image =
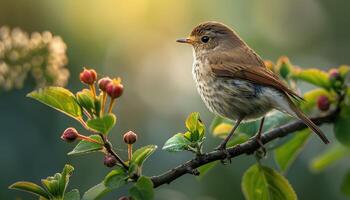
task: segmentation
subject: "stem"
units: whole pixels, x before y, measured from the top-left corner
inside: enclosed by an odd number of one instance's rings
[[[100,135],[104,143],[104,146],[107,152],[114,156],[119,163],[121,164],[124,169],[128,170],[129,168],[125,163],[117,154],[112,148],[112,146],[110,142],[108,140],[106,136],[100,133],[99,135]]]
[[[111,113],[115,102],[115,99],[111,99],[108,110],[108,113]]]
[[[128,144],[128,160],[130,161],[132,157],[132,144]]]
[[[88,137],[84,135],[79,134],[78,137],[79,138],[86,141],[98,144],[103,145],[104,145],[104,144],[94,139]]]
[[[89,86],[94,99],[96,99],[96,94],[95,85],[94,84],[90,84]]]
[[[106,92],[103,91],[102,94],[102,100],[101,109],[100,116],[103,116],[105,108],[106,100],[107,100],[107,96]]]

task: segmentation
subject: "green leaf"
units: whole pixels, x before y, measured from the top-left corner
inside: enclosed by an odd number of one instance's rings
[[[127,183],[128,175],[122,168],[112,170],[105,178],[104,181],[105,186],[111,188],[111,189],[115,189],[120,187],[126,184]]]
[[[216,162],[211,162],[204,165],[198,168],[199,173],[200,172],[199,176],[196,177],[200,180],[201,179],[212,169],[220,162],[218,161],[214,161]]]
[[[191,132],[195,131],[197,128],[197,126],[199,118],[200,117],[198,112],[194,112],[190,114],[187,118],[185,122],[186,128]]]
[[[88,120],[87,123],[88,127],[90,127],[90,128],[106,135],[114,126],[116,122],[116,118],[114,114],[110,113],[100,118],[92,119]]]
[[[286,179],[280,174],[274,170],[270,168],[256,164],[255,164],[246,171],[243,176],[242,185],[242,189],[246,200],[257,200],[255,199],[264,200],[296,200],[297,198],[296,194],[287,179]]]
[[[185,150],[187,146],[191,145],[191,142],[183,136],[185,135],[181,133],[179,133],[175,135],[167,140],[162,149],[167,151],[170,152],[177,152]]]
[[[79,190],[75,189],[71,190],[70,192],[68,192],[64,195],[64,199],[62,200],[80,200],[80,195]]]
[[[82,117],[82,113],[80,105],[78,104],[74,95],[68,90],[61,87],[47,87],[47,88],[34,91],[28,94],[27,97],[29,97],[37,100],[55,109],[64,113],[69,116],[77,119]]]
[[[341,192],[346,196],[349,198],[350,198],[350,170],[349,170],[344,177],[344,178],[341,185]]]
[[[274,157],[277,164],[281,170],[282,172],[286,171],[289,167],[294,161],[308,140],[311,134],[310,129],[304,129],[304,130],[294,133],[293,137],[288,141],[274,150]]]
[[[67,154],[70,155],[77,155],[81,154],[94,152],[102,150],[103,146],[103,145],[87,141],[83,140],[81,140],[72,151]],[[98,135],[92,135],[88,137],[92,139],[93,139],[101,143],[103,143],[102,138]]]
[[[130,162],[132,164],[134,164],[140,167],[142,166],[144,162],[157,148],[157,146],[155,145],[148,145],[138,149],[133,153],[132,158]]]
[[[83,89],[83,90],[76,93],[76,97],[79,104],[84,108],[91,114],[95,107],[94,98],[91,92],[91,90],[87,89]]]
[[[350,147],[350,138],[349,127],[348,129],[350,122],[350,106],[342,105],[340,113],[336,120],[334,124],[334,132],[337,140],[342,144],[346,146]]]
[[[339,144],[337,144],[330,147],[325,151],[312,160],[310,166],[311,170],[315,172],[321,171],[333,164],[337,161],[346,156],[349,155],[350,151],[349,149]]]
[[[325,72],[315,68],[311,68],[313,69],[309,69],[301,70],[303,69],[295,70],[294,71],[293,77],[297,79],[305,81],[314,85],[322,87],[326,89],[330,89],[331,85],[329,80],[329,76],[328,73]]]
[[[152,181],[148,178],[144,176],[140,177],[135,185],[129,189],[129,192],[131,196],[134,200],[153,200],[154,198],[154,194],[153,185]]]
[[[64,194],[68,185],[70,176],[71,176],[74,170],[74,167],[70,165],[66,164],[63,169],[61,174],[61,178],[59,180],[59,186],[60,194]]]
[[[192,112],[188,117],[185,122],[186,127],[190,135],[189,134],[190,141],[195,142],[201,141],[204,136],[205,132],[205,127],[201,120],[200,121],[200,116],[198,112]]]
[[[85,192],[82,198],[82,200],[97,200],[102,198],[103,196],[104,195],[111,191],[111,189],[104,185],[104,183],[102,182],[89,189],[89,190]]]
[[[31,182],[22,181],[14,183],[10,187],[9,185],[9,189],[14,189],[23,191],[31,193],[42,197],[46,199],[49,199],[49,195],[48,194],[43,188],[36,184]]]

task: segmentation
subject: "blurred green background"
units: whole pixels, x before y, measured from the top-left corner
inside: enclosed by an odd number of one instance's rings
[[[244,0],[213,1],[209,0],[114,0],[104,1],[62,0],[58,1],[36,0],[0,0],[0,26],[19,27],[28,32],[49,30],[55,35],[60,35],[67,44],[68,66],[71,73],[68,88],[76,91],[83,87],[78,78],[83,66],[93,67],[102,75],[118,76],[122,77],[126,92],[119,101],[115,110],[119,119],[112,135],[112,141],[125,157],[127,147],[121,142],[122,134],[130,129],[139,134],[138,146],[152,143],[161,146],[173,134],[184,130],[183,122],[190,111],[199,111],[208,127],[213,116],[205,107],[197,94],[191,74],[192,51],[189,46],[177,44],[174,40],[188,35],[193,26],[203,21],[214,20],[222,22],[234,28],[248,44],[265,59],[275,60],[281,55],[288,55],[292,62],[301,66],[327,68],[344,64],[350,64],[350,23],[348,11],[350,7],[350,1],[342,0]],[[15,90],[0,94],[0,122],[1,126],[0,155],[1,164],[0,177],[0,199],[36,199],[27,194],[6,189],[10,184],[19,180],[39,182],[43,178],[61,170],[65,163],[71,163],[76,169],[72,178],[70,188],[79,188],[82,193],[101,180],[108,171],[102,164],[103,158],[101,154],[97,154],[79,157],[69,157],[65,154],[75,145],[63,143],[59,138],[62,131],[70,125],[82,130],[78,123],[59,113],[24,96],[33,89],[35,85],[28,84],[21,90]],[[242,173],[255,161],[254,157],[242,156],[233,160],[231,165],[217,167],[199,181],[191,175],[186,175],[170,184],[156,189],[156,199],[185,200],[243,199],[240,185]],[[318,140],[313,139],[286,175],[295,189],[300,199],[344,199],[339,190],[340,182],[348,163],[343,162],[319,174],[313,174],[308,170],[309,159],[325,148]],[[148,175],[156,175],[192,157],[189,153],[173,154],[159,150],[147,161],[144,173]],[[206,148],[211,148],[217,145],[220,140],[208,134]],[[104,198],[114,199],[127,192],[127,187]],[[262,161],[270,166],[275,166],[271,159],[272,155],[268,153],[268,159]],[[322,126],[326,132],[330,127]]]

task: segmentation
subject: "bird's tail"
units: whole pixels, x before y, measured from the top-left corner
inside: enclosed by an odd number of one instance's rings
[[[290,107],[294,112],[299,119],[303,121],[306,125],[316,133],[325,144],[328,144],[329,142],[328,138],[325,135],[320,129],[320,128],[311,121],[296,105],[289,99],[290,101]]]

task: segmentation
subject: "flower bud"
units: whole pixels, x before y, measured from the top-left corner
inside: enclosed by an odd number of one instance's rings
[[[106,91],[109,96],[113,99],[117,98],[121,96],[123,92],[123,85],[121,84],[119,79],[115,79],[107,85]]]
[[[72,142],[76,140],[78,138],[79,134],[75,128],[69,127],[71,128],[67,128],[63,133],[61,137],[61,139],[68,142]]]
[[[119,200],[130,200],[130,198],[125,196],[123,196],[118,199]]]
[[[86,69],[84,68],[83,72],[80,73],[80,81],[85,84],[90,85],[94,83],[95,83],[95,82],[97,78],[97,74],[95,70],[91,69]]]
[[[318,97],[317,102],[318,109],[322,111],[326,111],[328,110],[330,106],[330,102],[327,96],[323,95],[322,95]]]
[[[125,133],[123,137],[124,142],[127,144],[132,144],[136,142],[137,138],[137,134],[131,131],[130,131],[126,133]]]
[[[330,81],[342,80],[341,79],[341,77],[339,71],[336,69],[332,69],[329,71],[329,75]]]
[[[113,155],[109,154],[107,154],[106,156],[105,154],[104,161],[104,165],[108,167],[112,167],[116,165],[117,161],[115,157]]]
[[[105,78],[101,78],[98,82],[98,85],[101,91],[102,91],[106,92],[108,84],[112,82],[112,80],[108,77],[103,77]]]

